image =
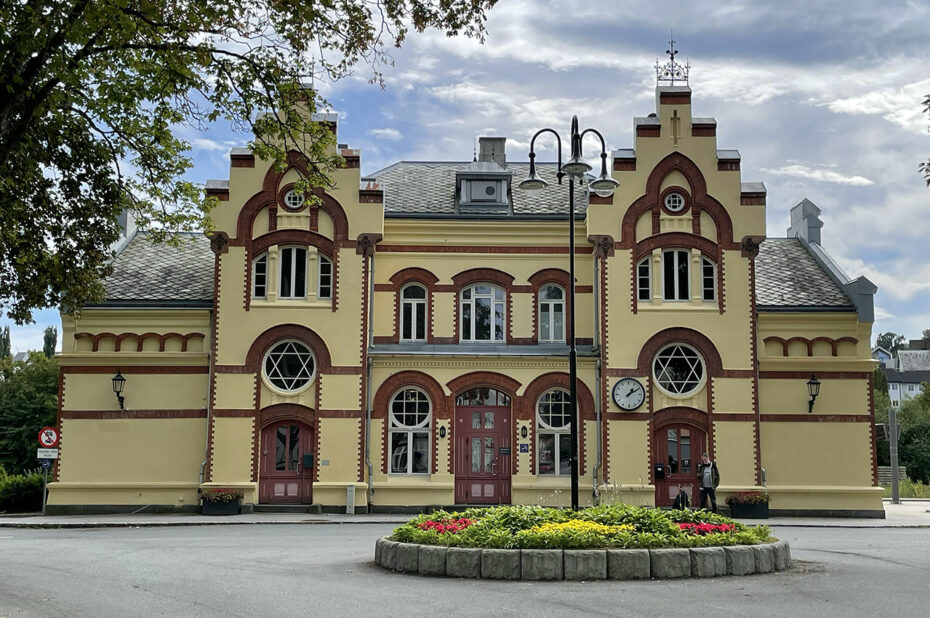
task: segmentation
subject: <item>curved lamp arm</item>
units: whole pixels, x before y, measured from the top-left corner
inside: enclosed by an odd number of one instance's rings
[[[562,165],[562,148],[561,137],[554,129],[548,128],[543,128],[536,132],[531,139],[529,157],[530,161],[529,176],[519,184],[527,189],[536,188],[542,188],[546,182],[541,180],[536,173],[535,164],[535,154],[534,147],[536,138],[542,134],[547,132],[552,134],[556,137],[557,143],[557,148],[558,170],[557,175],[558,183],[561,184],[563,176],[561,169]],[[535,181],[541,181],[543,185],[535,187],[523,186],[529,181],[530,184],[539,184]]]

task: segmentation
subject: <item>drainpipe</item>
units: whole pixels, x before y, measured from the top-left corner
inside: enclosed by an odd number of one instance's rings
[[[373,341],[374,293],[374,281],[375,269],[374,250],[372,252],[369,263],[368,316],[368,330],[366,336],[366,347],[367,353],[366,374],[367,385],[366,392],[366,419],[365,442],[365,461],[367,469],[368,477],[367,504],[370,512],[372,504],[372,497],[374,493],[373,482],[373,469],[370,457],[371,450],[370,445],[371,441],[372,401],[372,360],[370,356]]]
[[[214,362],[216,331],[215,322],[216,314],[215,309],[211,311],[211,340],[210,351],[208,361],[208,377],[206,399],[206,418],[205,459],[200,463],[199,478],[199,485],[203,484],[205,480],[205,468],[208,462],[209,455],[210,433],[210,427],[212,412],[212,399],[211,395],[214,376]]]
[[[597,436],[596,445],[596,463],[594,467],[592,479],[594,504],[597,505],[599,501],[598,478],[600,470],[602,466],[602,438],[601,415],[601,383],[602,379],[601,372],[601,358],[596,359],[596,390],[595,403]]]

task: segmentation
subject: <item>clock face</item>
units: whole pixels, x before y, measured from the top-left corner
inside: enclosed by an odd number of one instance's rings
[[[633,378],[623,378],[615,384],[612,392],[614,402],[621,408],[625,410],[634,410],[641,406],[645,399],[645,391],[643,385],[637,380]]]

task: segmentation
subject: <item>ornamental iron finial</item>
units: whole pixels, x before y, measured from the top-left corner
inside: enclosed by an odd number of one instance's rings
[[[669,85],[674,86],[676,81],[682,82],[687,86],[689,78],[690,63],[687,62],[683,65],[676,61],[675,57],[678,53],[674,40],[670,32],[669,48],[665,51],[670,60],[661,66],[657,60],[655,65],[658,85]]]

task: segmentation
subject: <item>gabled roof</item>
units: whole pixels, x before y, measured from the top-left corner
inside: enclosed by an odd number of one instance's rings
[[[833,311],[855,311],[854,304],[797,239],[769,238],[761,243],[759,255],[756,259],[756,304],[759,311],[787,311],[796,310]]]
[[[201,234],[181,233],[183,243],[177,247],[154,243],[145,232],[137,232],[114,259],[113,272],[103,283],[106,290],[106,300],[99,306],[150,307],[212,307],[213,295],[213,267],[214,259],[208,238]]]
[[[899,371],[903,372],[920,371],[926,371],[930,372],[930,350],[898,350],[898,362],[897,366]]]
[[[383,192],[383,204],[386,217],[408,216],[444,218],[466,216],[486,216],[493,215],[497,218],[510,215],[492,207],[485,210],[472,206],[468,208],[467,215],[460,214],[456,208],[456,173],[473,172],[473,162],[424,162],[402,161],[364,177],[361,181],[374,180],[379,184]],[[567,177],[560,186],[556,179],[556,163],[536,163],[537,174],[550,185],[540,191],[526,191],[519,188],[519,183],[528,175],[529,163],[507,163],[506,171],[512,172],[511,192],[512,202],[512,216],[526,218],[568,218],[569,190]],[[586,188],[575,186],[575,210],[576,218],[584,216],[588,203]],[[500,172],[504,169],[494,165]]]
[[[904,372],[886,367],[884,371],[886,378],[889,383],[913,383],[917,384],[925,382],[930,382],[930,370],[920,371],[908,371]]]

